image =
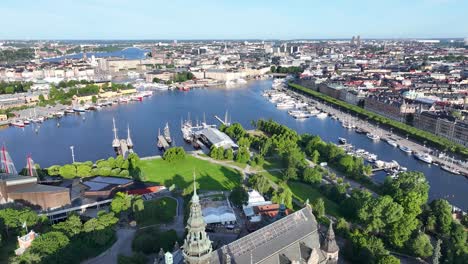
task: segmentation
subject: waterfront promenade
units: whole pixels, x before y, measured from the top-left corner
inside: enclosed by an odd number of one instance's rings
[[[310,105],[314,105],[318,109],[336,117],[338,120],[352,122],[355,126],[380,137],[380,140],[386,140],[390,139],[395,141],[398,145],[410,148],[413,152],[426,153],[431,152],[431,149],[427,147],[400,135],[398,135],[382,128],[372,124],[353,115],[326,104],[320,102],[312,98],[290,90],[286,88],[285,92],[294,97],[299,98]],[[447,159],[441,158],[438,156],[431,155],[435,164],[450,166],[459,170],[462,175],[468,175],[468,164],[466,161],[464,164],[452,163]]]

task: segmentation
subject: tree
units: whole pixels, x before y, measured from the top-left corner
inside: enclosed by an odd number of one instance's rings
[[[245,189],[241,186],[236,186],[232,191],[229,198],[234,205],[240,208],[243,205],[247,205],[248,201],[248,195]]]
[[[67,164],[59,168],[59,174],[65,178],[72,178],[76,176],[77,175],[76,168],[74,165],[70,164]]]
[[[275,66],[271,66],[270,68],[270,72],[272,73],[276,73],[276,67]]]
[[[418,216],[422,211],[422,206],[427,202],[428,198],[429,185],[426,180],[424,174],[419,172],[403,172],[405,173],[400,173],[398,178],[393,179],[388,177],[384,184],[384,189],[386,194],[390,195],[396,202],[403,206],[405,214],[409,214],[414,217]]]
[[[91,176],[91,171],[92,167],[87,165],[88,164],[77,164],[76,167],[76,176],[81,177],[87,177]]]
[[[318,150],[313,150],[312,154],[310,156],[311,161],[315,164],[317,164],[319,160],[320,156],[320,154]]]
[[[319,184],[322,180],[322,175],[317,167],[313,168],[309,167],[306,167],[303,172],[303,180],[308,183],[315,184]]]
[[[68,237],[62,233],[57,231],[52,231],[39,236],[33,240],[30,250],[35,253],[42,255],[51,255],[53,254],[70,243],[70,241]]]
[[[380,196],[380,197],[371,199],[358,210],[358,216],[360,220],[364,225],[367,232],[375,232],[379,233],[384,231],[391,224],[398,222],[402,218],[403,214],[403,208],[398,204],[394,202],[390,196]]]
[[[386,256],[382,256],[377,262],[377,264],[400,264],[400,260],[394,256],[390,255],[384,255]]]
[[[229,148],[225,150],[224,154],[224,158],[227,160],[233,160],[234,158],[234,156],[232,148]]]
[[[452,221],[451,208],[450,204],[445,200],[443,199],[436,199],[438,200],[434,200],[430,203],[430,207],[431,213],[435,218],[436,226],[436,230],[434,230],[440,234],[445,234],[449,233],[451,226]]]
[[[52,226],[53,230],[59,231],[65,234],[70,238],[80,233],[82,230],[83,225],[80,219],[77,215],[70,215],[66,221],[58,223]]]
[[[323,199],[322,198],[318,198],[312,202],[312,207],[313,211],[318,219],[324,216],[325,214],[325,204]]]
[[[98,100],[96,96],[94,94],[92,97],[92,101],[91,99],[92,103],[95,103],[93,104],[97,103]]]
[[[117,214],[121,212],[126,211],[130,208],[132,203],[132,199],[130,195],[126,194],[127,193],[118,192],[114,198],[111,203],[111,210]]]
[[[291,180],[296,180],[298,177],[297,173],[297,169],[295,167],[289,166],[285,171],[283,175],[283,179],[286,181]]]
[[[246,163],[248,162],[250,158],[250,154],[248,149],[245,147],[240,147],[237,152],[236,156],[235,161],[241,163]]]
[[[429,236],[423,233],[419,233],[417,236],[409,241],[409,248],[412,253],[419,257],[425,258],[431,256],[433,252],[433,247],[430,241],[430,240]]]
[[[439,264],[439,262],[441,255],[441,244],[442,242],[439,238],[436,243],[432,257],[432,264]]]
[[[288,186],[284,183],[281,183],[278,187],[278,188],[273,194],[273,196],[271,200],[276,203],[279,204],[283,203],[286,207],[291,208],[292,208],[292,193]]]
[[[185,159],[186,154],[184,149],[181,147],[173,147],[164,152],[163,159],[167,161],[168,162],[176,162]]]
[[[262,194],[265,194],[269,192],[271,188],[271,183],[269,179],[265,176],[261,174],[255,174],[257,175],[250,176],[249,179],[249,183],[252,187],[252,188],[256,190]]]

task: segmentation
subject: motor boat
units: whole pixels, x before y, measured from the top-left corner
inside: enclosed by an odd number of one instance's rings
[[[24,122],[20,120],[15,120],[17,121],[14,121],[10,123],[12,126],[19,127],[23,128],[25,125],[25,123]]]
[[[327,113],[323,112],[320,113],[316,115],[318,116],[315,117],[322,119],[326,118],[328,115]]]
[[[433,158],[429,155],[430,154],[417,152],[415,153],[414,154],[415,158],[422,161],[427,163],[430,164],[433,162]]]
[[[366,136],[370,139],[374,141],[380,140],[380,137],[379,136],[372,133],[367,133]]]
[[[397,147],[398,146],[396,141],[389,139],[385,141],[390,145],[394,147]]]
[[[347,144],[347,140],[345,138],[339,137],[338,140],[340,144]]]
[[[408,154],[411,154],[412,152],[412,150],[408,147],[404,146],[400,146],[399,149]]]

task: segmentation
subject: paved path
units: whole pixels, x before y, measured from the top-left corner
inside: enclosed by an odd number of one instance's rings
[[[132,255],[132,251],[131,246],[135,232],[135,229],[117,229],[117,240],[112,247],[107,250],[100,255],[92,259],[83,262],[83,264],[96,264],[113,263],[117,263],[117,258],[119,254],[130,256]]]

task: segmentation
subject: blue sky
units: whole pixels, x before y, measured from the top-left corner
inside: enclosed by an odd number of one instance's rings
[[[280,0],[200,0],[194,1],[176,0],[0,0],[0,39],[242,39],[246,38],[267,39],[330,38],[349,38],[353,35],[360,35],[364,38],[403,38],[468,37],[468,0]]]

